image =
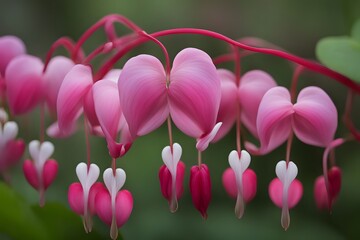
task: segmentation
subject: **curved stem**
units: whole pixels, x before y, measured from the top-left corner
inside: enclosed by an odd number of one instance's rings
[[[351,90],[348,91],[348,93],[345,108],[345,112],[343,118],[343,120],[346,126],[349,130],[353,136],[357,141],[360,141],[360,133],[355,127],[351,118],[352,107],[354,98],[354,92]]]
[[[297,65],[295,69],[293,74],[291,86],[290,93],[292,103],[295,103],[295,98],[297,94],[297,87],[300,74],[304,71],[304,67],[300,65]]]
[[[85,138],[86,148],[87,160],[87,164],[88,170],[89,170],[91,162],[91,145],[90,145],[88,123],[86,117],[84,117],[84,124]]]
[[[61,37],[52,44],[48,52],[47,53],[45,60],[44,68],[43,69],[43,73],[45,72],[50,61],[54,52],[60,47],[64,47],[68,52],[70,56],[72,56],[75,49],[75,44],[73,40],[71,38],[67,37]],[[75,63],[77,61],[77,57],[75,58],[72,57],[72,59]],[[83,54],[82,51],[80,57],[83,58]]]

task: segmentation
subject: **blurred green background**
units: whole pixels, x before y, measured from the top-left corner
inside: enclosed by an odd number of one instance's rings
[[[285,157],[285,146],[266,156],[253,158],[251,165],[258,175],[258,192],[256,198],[248,205],[242,221],[235,218],[233,209],[236,202],[228,197],[221,184],[221,175],[228,166],[227,156],[235,147],[235,136],[233,132],[216,144],[210,146],[203,156],[204,162],[209,165],[212,178],[212,202],[208,210],[209,218],[205,222],[192,205],[188,187],[189,171],[185,176],[185,190],[177,214],[171,214],[161,194],[157,174],[162,163],[160,152],[168,143],[167,132],[164,126],[159,130],[137,140],[128,154],[118,162],[118,166],[125,169],[127,176],[126,188],[132,192],[134,199],[133,213],[128,222],[120,231],[124,239],[317,239],[358,239],[360,235],[360,187],[360,155],[358,143],[349,143],[339,148],[336,153],[337,163],[343,170],[343,181],[341,194],[331,213],[317,211],[313,198],[313,184],[316,177],[322,173],[321,163],[322,149],[306,146],[296,140],[293,145],[292,158],[300,168],[298,177],[304,185],[304,195],[298,206],[291,211],[291,226],[286,232],[280,227],[280,210],[272,204],[267,193],[267,185],[275,175],[275,164]],[[360,1],[354,0],[210,0],[54,0],[0,0],[0,35],[17,35],[26,43],[28,52],[43,58],[52,42],[64,35],[77,39],[88,27],[106,14],[119,13],[128,17],[149,33],[167,28],[188,27],[204,28],[216,31],[235,39],[240,37],[253,36],[265,39],[301,57],[315,59],[315,45],[322,37],[333,35],[348,35],[352,24],[360,15]],[[46,193],[49,203],[60,203],[69,208],[67,202],[67,186],[76,180],[75,166],[86,159],[85,143],[83,131],[79,131],[75,136],[64,140],[53,140],[56,146],[55,157],[60,164],[59,177]],[[261,69],[268,71],[280,85],[289,86],[292,72],[290,65],[283,60],[269,56],[254,55],[242,60],[242,70]],[[201,48],[214,57],[226,51],[228,46],[218,41],[198,36],[174,36],[162,38],[172,57],[181,49],[190,46]],[[345,137],[347,133],[341,121],[346,95],[346,89],[333,81],[313,73],[307,73],[300,77],[299,87],[317,84],[330,94],[339,110],[339,126],[337,137]],[[21,171],[21,165],[12,170],[12,187],[25,206],[37,203],[37,193],[27,185]],[[194,141],[176,130],[173,138],[183,146],[183,159],[188,169],[196,164],[197,154]],[[104,139],[95,138],[91,139],[92,160],[100,166],[102,171],[111,165]],[[22,123],[21,136],[28,141],[38,137],[37,113],[28,118],[17,118]],[[76,239],[103,239],[108,237],[109,228],[99,221],[95,223],[95,233]],[[125,57],[140,53],[152,53],[162,58],[161,52],[154,44],[148,43]],[[88,51],[94,48],[104,40],[103,33],[98,33],[84,47]],[[57,225],[61,231],[72,233],[83,230],[78,222],[79,228],[75,229],[68,225]],[[0,210],[0,231],[11,227]],[[10,197],[5,203],[0,194],[0,204],[4,205],[13,203]],[[0,233],[0,239],[13,239],[5,233]],[[354,118],[359,120],[359,114],[354,111]],[[26,213],[17,217],[28,218]],[[52,218],[59,218],[59,211]],[[233,68],[231,64],[223,67]]]

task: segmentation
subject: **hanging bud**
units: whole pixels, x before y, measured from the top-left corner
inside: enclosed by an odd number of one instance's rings
[[[340,192],[341,188],[341,171],[339,167],[334,166],[328,171],[329,191],[329,195],[326,189],[326,187],[325,180],[323,175],[318,177],[315,182],[314,187],[314,196],[317,208],[320,209],[326,209],[330,211]]]
[[[199,166],[193,166],[190,171],[190,190],[193,203],[196,209],[200,212],[204,219],[207,219],[208,215],[207,214],[207,209],[210,203],[211,199],[211,182],[209,170],[207,166],[208,165],[202,164]]]

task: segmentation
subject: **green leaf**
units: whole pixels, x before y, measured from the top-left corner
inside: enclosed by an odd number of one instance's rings
[[[351,35],[353,39],[360,42],[360,19],[358,19],[354,24],[352,27],[352,30]]]
[[[9,237],[9,239],[37,239],[41,240],[49,239],[47,234],[44,228],[39,220],[33,213],[29,207],[23,199],[16,194],[13,190],[3,183],[0,183],[0,231],[2,235]]]
[[[47,203],[45,207],[42,208],[38,206],[35,206],[32,208],[34,212],[42,222],[46,228],[50,235],[52,240],[75,239],[87,239],[91,240],[100,239],[104,239],[108,236],[102,236],[94,230],[90,233],[86,234],[80,217],[75,214],[64,206],[60,204],[56,203]]]
[[[360,42],[357,41],[349,37],[328,37],[319,41],[316,47],[316,54],[318,58],[323,64],[332,69],[339,72],[355,81],[360,83]],[[356,34],[359,34],[358,32],[356,30]]]

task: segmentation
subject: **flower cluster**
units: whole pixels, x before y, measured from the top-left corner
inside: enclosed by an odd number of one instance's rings
[[[113,239],[117,238],[118,230],[130,217],[133,207],[133,195],[127,190],[122,190],[126,179],[125,170],[116,167],[116,160],[127,153],[136,139],[157,129],[166,122],[169,133],[169,145],[164,148],[161,154],[164,163],[158,172],[161,192],[169,204],[170,211],[175,212],[184,189],[185,163],[181,161],[182,147],[173,141],[172,123],[182,132],[195,140],[198,153],[197,164],[190,168],[189,188],[194,206],[204,218],[208,217],[207,210],[211,200],[211,181],[209,167],[203,162],[202,153],[209,145],[223,138],[236,124],[236,147],[228,156],[229,168],[224,171],[222,182],[227,193],[236,200],[234,213],[239,219],[243,216],[246,205],[255,197],[257,190],[257,177],[255,171],[249,168],[252,155],[266,155],[287,141],[286,157],[277,163],[275,168],[276,178],[269,183],[269,195],[274,204],[282,209],[281,224],[286,230],[290,223],[289,209],[293,208],[301,199],[303,192],[301,181],[297,178],[298,168],[290,158],[291,146],[294,135],[305,144],[325,148],[323,159],[323,175],[315,179],[314,194],[317,207],[321,209],[330,209],[338,196],[341,186],[341,171],[332,158],[330,169],[327,165],[329,153],[347,140],[334,138],[338,123],[337,109],[327,93],[319,87],[311,86],[304,88],[297,94],[296,85],[300,72],[306,69],[315,71],[331,77],[350,88],[354,85],[351,80],[325,67],[284,52],[233,40],[218,33],[200,29],[172,29],[149,34],[121,15],[108,15],[86,31],[77,42],[65,37],[59,39],[51,47],[45,61],[26,53],[26,48],[21,40],[12,36],[0,37],[0,94],[2,106],[0,110],[0,170],[6,180],[8,168],[20,160],[25,150],[25,142],[17,139],[18,127],[14,121],[8,121],[7,108],[12,116],[28,114],[36,107],[40,107],[40,139],[29,142],[29,152],[32,160],[25,160],[23,167],[24,174],[30,185],[40,192],[40,205],[45,204],[44,193],[57,176],[58,163],[50,158],[54,151],[54,144],[45,140],[44,119],[46,112],[54,121],[46,130],[47,136],[53,138],[69,138],[77,129],[79,118],[83,115],[87,149],[91,148],[88,140],[89,134],[105,137],[108,146],[110,167],[103,172],[104,184],[97,181],[101,171],[95,163],[91,163],[89,154],[86,163],[79,163],[75,171],[80,182],[71,184],[68,193],[68,200],[72,210],[82,216],[86,233],[92,230],[92,216],[96,215],[111,227],[110,234]],[[240,74],[240,58],[253,52],[271,54],[296,63],[291,91],[279,85],[269,74],[261,70],[254,70]],[[217,39],[230,45],[232,52],[213,59],[201,49],[187,48],[179,52],[171,63],[167,50],[157,38],[173,34],[199,34]],[[155,56],[143,54],[128,59],[121,70],[112,68],[127,52],[147,41],[154,41],[164,53],[165,65]],[[89,54],[83,52],[82,45],[101,26],[105,29],[108,40]],[[97,55],[111,53],[110,58],[95,71],[90,63]],[[258,140],[259,146],[246,140],[242,151],[241,129],[245,129]],[[121,23],[132,31],[119,37],[114,28],[114,23]],[[234,72],[216,67],[223,61],[233,61],[236,67]],[[52,57],[53,52],[62,45],[69,51],[69,57],[60,56]]]

